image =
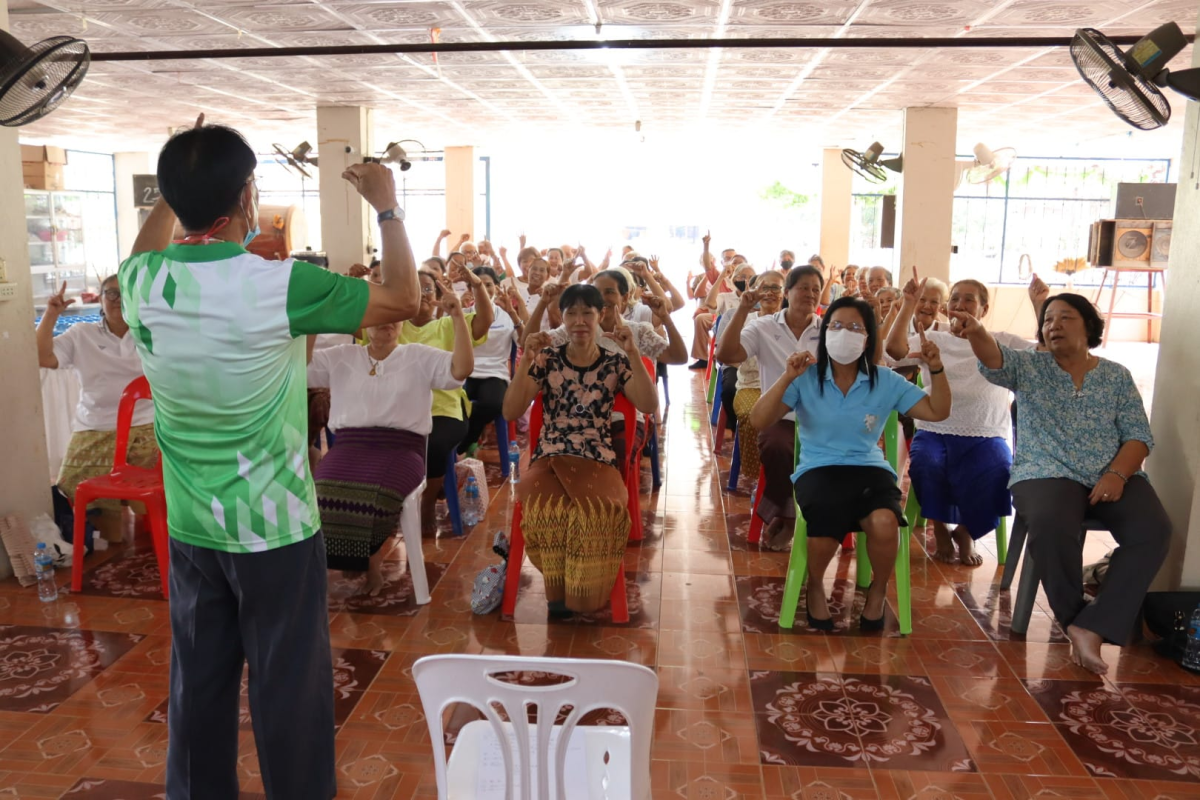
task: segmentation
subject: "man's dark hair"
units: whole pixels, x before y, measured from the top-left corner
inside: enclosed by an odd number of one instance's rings
[[[808,264],[798,268],[794,268],[788,271],[786,279],[785,293],[790,292],[801,279],[806,276],[814,276],[818,278],[821,290],[824,286],[824,277],[821,271],[815,267]]]
[[[823,395],[825,378],[829,368],[830,360],[826,346],[827,331],[834,313],[845,306],[856,309],[861,315],[867,339],[866,346],[858,362],[858,370],[868,375],[870,391],[876,387],[877,367],[874,360],[877,344],[878,331],[874,311],[870,304],[865,301],[854,297],[844,296],[833,302],[827,309],[822,319],[817,358],[817,367],[818,393]]]
[[[172,137],[163,147],[158,158],[157,171],[159,191],[187,231],[206,231],[220,218],[227,215],[237,206],[241,192],[254,173],[258,160],[252,148],[236,130],[221,125],[209,125],[199,128],[189,129]]]
[[[1104,327],[1104,320],[1091,301],[1081,295],[1072,293],[1061,293],[1051,297],[1043,304],[1038,319],[1037,340],[1039,344],[1045,344],[1043,329],[1048,308],[1053,302],[1063,302],[1073,307],[1080,315],[1084,322],[1087,335],[1087,345],[1089,349],[1098,348],[1102,342]]]
[[[604,310],[604,302],[600,291],[592,285],[584,284],[573,284],[561,292],[559,300],[560,311],[564,312],[575,305],[581,304],[601,312]]]
[[[501,280],[497,273],[493,268],[485,266],[481,266],[473,269],[472,271],[476,276],[481,277],[485,276],[490,277],[494,284],[498,287],[500,286]]]

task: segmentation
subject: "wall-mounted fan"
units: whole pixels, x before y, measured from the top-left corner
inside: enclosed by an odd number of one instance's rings
[[[861,152],[850,149],[842,149],[841,154],[843,163],[853,171],[865,179],[873,183],[884,183],[888,177],[885,169],[898,173],[902,172],[903,161],[901,155],[893,159],[880,160],[884,147],[878,142],[873,142],[865,152]]]
[[[57,36],[46,39],[27,47],[6,31],[0,30],[0,126],[18,127],[35,121],[49,114],[74,92],[85,76],[90,65],[90,49],[84,41],[70,36]]]
[[[1010,169],[1017,156],[1015,149],[1008,147],[992,150],[982,143],[977,143],[973,149],[974,160],[956,162],[957,175],[956,187],[965,182],[971,184],[987,184]]]
[[[1200,100],[1200,69],[1188,69],[1171,73],[1165,65],[1187,46],[1187,40],[1177,24],[1170,22],[1158,27],[1124,52],[1100,31],[1091,28],[1077,29],[1070,48],[1071,57],[1083,80],[1096,91],[1111,109],[1129,125],[1142,130],[1151,130],[1164,126],[1170,119],[1171,107],[1159,87],[1169,87],[1192,100]]]
[[[312,146],[305,140],[290,152],[286,150],[279,144],[272,145],[275,152],[287,165],[294,169],[305,178],[311,178],[309,172],[305,170],[304,165],[316,167],[318,163],[317,157],[308,155],[312,152]]]

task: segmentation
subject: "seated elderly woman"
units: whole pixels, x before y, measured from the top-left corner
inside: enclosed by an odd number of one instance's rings
[[[475,311],[463,314],[474,345],[478,346],[486,341],[494,316],[494,309],[488,294],[480,289],[481,279],[470,271],[459,267],[452,270],[445,280],[438,280],[434,274],[423,269],[418,274],[422,294],[417,314],[400,325],[398,339],[399,344],[424,344],[446,351],[453,351],[455,342],[455,322],[447,316],[434,316],[439,302],[446,292],[454,292],[448,280],[460,281],[470,286],[475,297]],[[428,536],[436,532],[436,503],[441,490],[450,453],[456,450],[468,431],[468,412],[465,392],[461,388],[453,390],[434,389],[432,404],[432,430],[428,437],[428,450],[425,464],[427,487],[423,495],[421,512],[423,533]]]
[[[868,590],[860,621],[861,630],[882,630],[887,584],[895,565],[899,527],[905,527],[897,476],[877,445],[891,411],[905,413],[917,419],[936,421],[947,418],[951,404],[950,390],[936,343],[922,341],[922,359],[929,365],[932,378],[930,396],[889,369],[876,368],[875,359],[877,332],[874,309],[865,301],[844,297],[833,303],[823,318],[817,355],[802,349],[789,355],[783,373],[763,395],[751,411],[751,423],[763,431],[794,410],[801,446],[798,463],[792,476],[794,497],[807,525],[808,548],[807,605],[809,627],[819,630],[833,630],[823,586],[824,573],[848,531],[861,530],[867,535],[867,550],[874,578]]]
[[[752,355],[731,371],[736,374],[736,392],[733,403],[741,464],[741,474],[756,478],[759,471],[758,432],[750,420],[750,413],[761,395],[761,386],[758,359]],[[757,317],[768,317],[779,311],[782,303],[785,276],[782,272],[771,271],[755,277],[746,289],[755,291],[759,299]]]
[[[753,265],[742,263],[735,266],[729,265],[709,296],[710,304],[716,307],[715,313],[718,320],[728,320],[739,303],[741,295],[755,279],[757,273]],[[731,429],[736,428],[738,421],[734,404],[739,387],[739,364],[729,364],[722,374],[722,381],[718,389],[721,404],[726,414],[727,426]],[[716,293],[716,288],[727,285],[729,290]],[[757,361],[752,359],[754,366],[756,383],[757,381]],[[752,474],[757,474],[757,461],[755,457]],[[771,313],[779,309],[775,306]]]
[[[54,337],[55,325],[63,310],[76,301],[64,298],[66,283],[49,301],[36,332],[39,366],[48,369],[68,368],[77,371],[80,383],[80,395],[72,427],[72,434],[58,479],[58,487],[73,503],[76,486],[82,481],[110,473],[114,462],[118,406],[121,395],[130,382],[143,375],[142,363],[121,311],[121,291],[115,274],[101,283],[102,320],[96,323],[79,323],[69,327],[61,336]],[[154,408],[152,403],[139,402],[134,412],[127,451],[128,464],[145,467],[153,466],[159,455],[154,429]],[[102,510],[96,526],[107,540],[120,541],[122,537],[121,500],[98,500],[89,507]]]
[[[938,279],[930,277],[922,280],[918,284],[920,291],[911,320],[909,332],[914,334],[918,326],[926,332],[947,330],[949,325],[944,313],[950,292],[945,283]],[[913,282],[917,280],[915,268]]]
[[[956,323],[946,326],[948,330],[926,330],[920,322],[925,337],[938,344],[954,396],[954,406],[948,419],[940,422],[918,421],[909,454],[909,477],[924,516],[933,523],[936,545],[935,560],[973,566],[983,564],[972,543],[996,529],[1000,521],[1011,513],[1011,496],[1008,489],[1012,457],[1007,440],[1010,429],[1010,392],[983,379],[970,344],[954,334]],[[888,338],[887,354],[896,360],[905,359],[920,344],[920,334],[908,335],[914,314],[929,291],[913,279],[906,285],[900,311]],[[950,292],[949,310],[981,319],[989,312],[988,288],[976,280],[957,281]],[[1012,350],[1031,350],[1035,345],[1011,334],[1000,332],[993,336]],[[928,367],[921,368],[927,386],[930,378]]]
[[[1089,300],[1077,294],[1062,293],[1049,298],[1039,313],[1038,341],[1046,351],[1018,351],[1000,344],[971,314],[960,310],[951,313],[979,361],[979,370],[987,380],[1014,392],[1018,403],[1016,450],[1010,485],[1017,513],[1028,526],[1027,551],[1040,578],[1054,616],[1066,630],[1077,663],[1096,674],[1106,674],[1108,666],[1101,656],[1102,642],[1123,644],[1130,639],[1146,592],[1166,556],[1171,531],[1169,519],[1141,467],[1153,443],[1142,399],[1127,368],[1089,352],[1101,344],[1104,322]],[[1082,527],[1086,519],[1099,520],[1118,543],[1099,596],[1090,604],[1083,599],[1082,564]]]
[[[516,488],[522,507],[522,530],[530,560],[543,574],[547,599],[553,613],[590,612],[602,607],[609,596],[626,547],[630,525],[626,488],[620,473],[610,425],[616,394],[624,394],[639,412],[651,415],[657,408],[657,391],[645,368],[634,331],[619,318],[612,332],[601,333],[600,322],[608,307],[595,286],[575,285],[562,291],[559,302],[569,340],[556,346],[550,333],[531,333],[504,400],[504,416],[511,421],[522,416],[539,391],[544,403],[544,423],[527,471]],[[617,345],[617,350],[599,345],[604,339]]]
[[[493,423],[501,413],[504,396],[510,381],[510,361],[513,346],[519,339],[524,329],[524,307],[519,304],[519,297],[515,297],[518,304],[514,305],[515,290],[510,294],[499,286],[499,277],[491,267],[478,267],[471,271],[479,280],[483,291],[500,310],[489,329],[487,340],[475,347],[475,366],[464,387],[471,408],[467,432],[457,451],[461,454],[477,444],[486,426]],[[507,454],[501,454],[501,458],[507,458]]]
[[[823,291],[823,277],[817,268],[805,264],[786,273],[784,294],[789,307],[768,315],[753,315],[762,295],[751,289],[742,293],[740,303],[728,321],[723,321],[716,349],[716,358],[723,363],[741,363],[752,357],[758,358],[761,386],[770,387],[783,374],[786,361],[791,354],[802,351],[816,355],[822,320],[816,313],[819,299]],[[769,549],[787,549],[792,541],[786,525],[795,517],[789,476],[794,464],[794,422],[789,412],[787,419],[775,420],[768,426],[753,425],[758,431],[758,450],[764,477],[763,492],[754,511],[766,525],[762,538],[763,546]]]
[[[313,352],[310,336],[308,386],[329,388],[331,396],[329,425],[336,434],[333,445],[314,471],[314,478],[329,568],[368,573],[363,592],[376,596],[384,587],[382,545],[395,533],[405,499],[420,483],[426,472],[426,438],[433,432],[433,419],[429,412],[435,391],[457,390],[471,372],[474,361],[471,335],[458,298],[452,291],[442,293],[442,308],[453,329],[453,353],[421,344],[398,345],[398,324],[388,323],[366,329],[368,345],[345,344]]]

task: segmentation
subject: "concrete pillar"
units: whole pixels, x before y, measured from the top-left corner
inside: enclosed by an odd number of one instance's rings
[[[908,279],[912,266],[917,265],[922,277],[935,277],[949,283],[950,275],[957,108],[909,108],[904,111],[902,144],[903,172],[897,205],[900,252],[898,271]],[[901,274],[894,278],[901,284]]]
[[[470,146],[445,147],[444,154],[446,219],[445,227],[453,232],[449,246],[454,245],[462,233],[469,233],[474,241],[483,238],[485,232],[481,230],[477,231],[474,211],[476,193],[474,184],[475,168],[474,148]]]
[[[157,157],[145,152],[119,152],[114,154],[115,194],[118,243],[118,251],[122,259],[130,254],[140,227],[139,209],[135,207],[136,199],[133,193],[133,176],[141,174],[154,174],[156,170],[156,161]]]
[[[1195,398],[1200,397],[1200,351],[1194,345],[1200,333],[1200,317],[1195,313],[1200,306],[1200,229],[1191,224],[1176,225],[1167,272],[1170,290],[1166,293],[1151,418],[1155,447],[1146,465],[1148,474],[1170,518],[1173,532],[1171,550],[1154,588],[1200,588],[1200,458],[1196,457],[1200,441],[1200,419]],[[1200,106],[1172,96],[1176,110],[1186,112],[1179,176],[1192,176],[1199,167],[1196,142],[1200,134]],[[1175,219],[1190,223],[1200,214],[1200,191],[1195,180],[1179,180],[1175,206]],[[1200,49],[1193,54],[1193,67],[1200,66]]]
[[[353,263],[368,263],[374,252],[376,223],[373,212],[352,186],[341,177],[343,171],[353,163],[362,163],[363,155],[374,155],[371,110],[363,107],[317,107],[322,247],[328,256],[330,269],[344,274]]]
[[[850,230],[852,203],[852,183],[853,173],[842,164],[840,149],[824,149],[822,164],[822,183],[820,195],[820,254],[827,265],[843,267],[849,262]]]
[[[35,335],[32,284],[27,245],[21,160],[17,128],[0,128],[0,259],[4,260],[6,282],[15,284],[16,296],[9,300],[0,300],[0,375],[4,375],[4,388],[0,395],[0,417],[4,422],[4,456],[0,458],[0,517],[20,514],[27,522],[41,513],[53,513],[47,476],[49,472]],[[11,576],[11,565],[0,547],[0,578]],[[0,29],[8,30],[8,5],[0,3]]]

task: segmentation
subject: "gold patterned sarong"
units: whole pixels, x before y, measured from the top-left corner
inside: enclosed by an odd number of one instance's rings
[[[589,613],[600,609],[608,602],[627,544],[630,527],[627,490],[619,472],[613,467],[585,458],[565,455],[541,458],[533,463],[516,488],[522,505],[521,526],[529,559],[543,576],[547,601],[564,602],[571,611]]]
[[[73,502],[76,488],[82,481],[108,474],[112,471],[115,451],[116,431],[83,430],[74,432],[71,437],[58,479],[59,488],[67,498]],[[149,468],[154,466],[159,455],[153,424],[130,427],[127,455],[127,462],[132,465]],[[88,508],[99,508],[118,512],[123,504],[120,500],[103,499],[90,504]]]
[[[740,475],[746,476],[752,481],[757,481],[760,464],[758,446],[758,431],[754,429],[750,421],[750,412],[761,395],[761,390],[756,388],[738,389],[734,399],[733,406],[737,421],[737,433],[739,440]]]

